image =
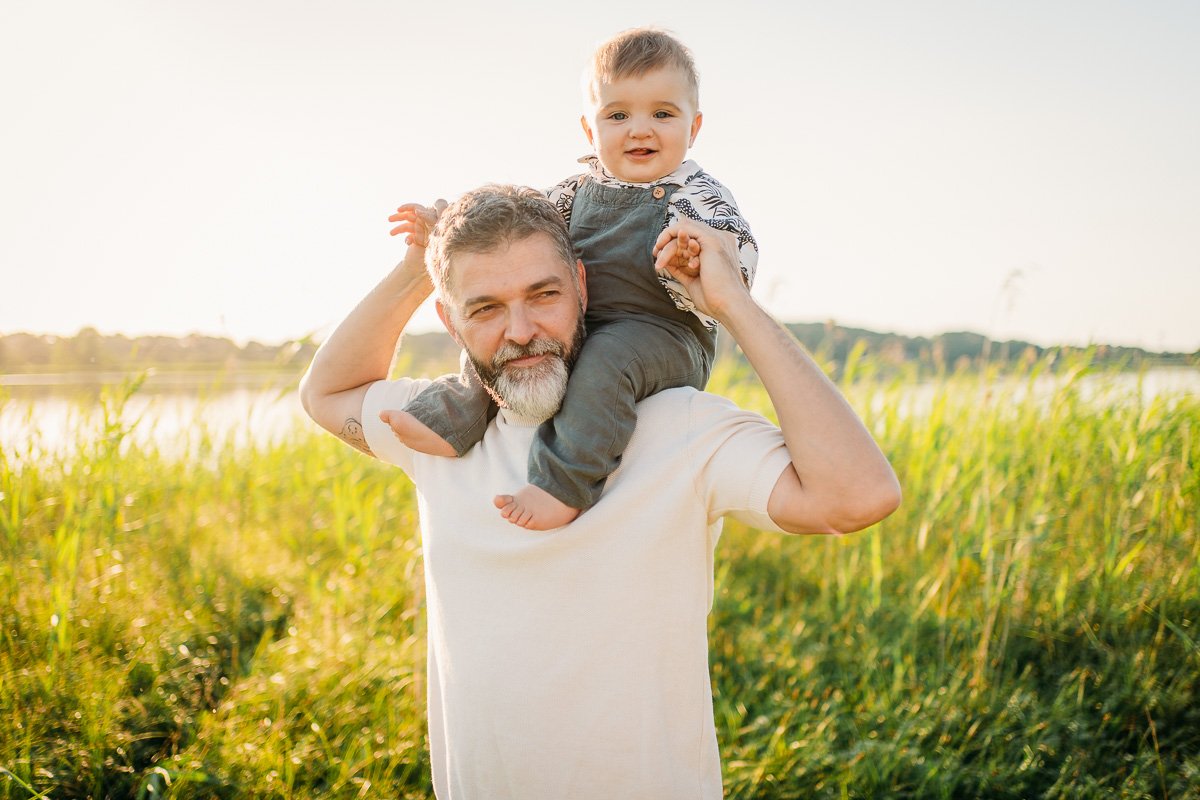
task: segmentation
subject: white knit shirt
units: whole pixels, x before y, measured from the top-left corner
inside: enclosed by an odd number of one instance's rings
[[[669,389],[639,403],[636,430],[599,503],[569,525],[547,532],[531,532],[502,520],[491,499],[525,485],[528,455],[536,424],[501,412],[478,445],[459,459],[425,456],[404,448],[377,416],[382,409],[400,409],[430,382],[405,379],[371,385],[363,405],[364,432],[375,455],[404,469],[416,485],[424,561],[428,623],[428,724],[434,787],[441,800],[535,800],[590,799],[717,800],[722,789],[708,668],[706,619],[712,604],[714,550],[725,514],[777,532],[766,511],[769,495],[789,460],[779,428],[717,396],[689,389]]]

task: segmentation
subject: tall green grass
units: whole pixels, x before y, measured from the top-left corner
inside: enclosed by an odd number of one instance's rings
[[[906,493],[902,509],[869,532],[838,538],[772,536],[730,525],[720,545],[711,634],[715,705],[729,797],[1200,797],[1200,534],[1200,399],[1094,391],[1085,360],[1058,366],[1053,391],[1039,388],[1051,363],[1032,364],[1015,377],[992,372],[944,375],[922,388],[853,357],[841,377],[845,390],[892,460]],[[137,445],[122,412],[133,385],[112,390],[78,422],[81,446],[60,454],[1,451],[0,466],[0,798],[430,797],[424,730],[423,585],[412,490],[400,473],[356,454],[330,437],[305,427],[278,444],[235,446],[200,429],[181,447]],[[752,378],[726,367],[711,387],[769,413],[764,394]]]

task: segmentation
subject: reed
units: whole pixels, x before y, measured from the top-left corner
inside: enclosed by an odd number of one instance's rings
[[[1200,534],[1200,400],[1193,396],[1145,398],[1092,371],[1086,358],[940,375],[926,384],[857,355],[841,371],[842,386],[892,460],[906,493],[901,510],[868,532],[840,538],[775,536],[730,524],[719,546],[711,635],[715,706],[730,798],[867,797],[1197,797],[1200,784]],[[430,797],[424,734],[424,610],[415,500],[407,479],[307,426],[270,445],[195,430],[183,443],[140,444],[125,408],[137,385],[127,383],[75,418],[81,446],[66,452],[0,451],[0,798],[67,797]],[[770,407],[754,379],[729,366],[718,370],[712,388],[766,413]]]

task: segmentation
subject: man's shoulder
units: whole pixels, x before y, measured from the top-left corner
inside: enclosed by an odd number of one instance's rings
[[[636,406],[640,420],[645,416],[662,413],[674,413],[685,412],[697,396],[705,393],[692,387],[681,387],[663,390],[649,396],[638,402]]]
[[[715,416],[734,416],[750,413],[742,410],[731,400],[723,396],[689,387],[682,387],[663,390],[648,397],[637,403],[638,427],[654,431],[667,426],[678,429],[688,425],[705,424],[703,420],[710,420]]]
[[[619,469],[625,476],[612,475],[617,482],[644,482],[656,488],[668,481],[667,474],[687,481],[692,502],[708,510],[710,522],[717,516],[732,514],[756,527],[778,531],[766,511],[771,491],[790,459],[780,428],[762,415],[738,406],[728,398],[708,392],[687,388],[662,391],[639,403],[636,430]]]

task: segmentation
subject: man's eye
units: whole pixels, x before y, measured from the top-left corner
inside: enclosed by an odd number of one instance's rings
[[[473,318],[490,314],[496,310],[497,306],[493,304],[486,305],[477,307],[470,312],[469,316]]]
[[[538,294],[538,299],[552,299],[557,298],[561,293],[557,290],[548,290]]]

